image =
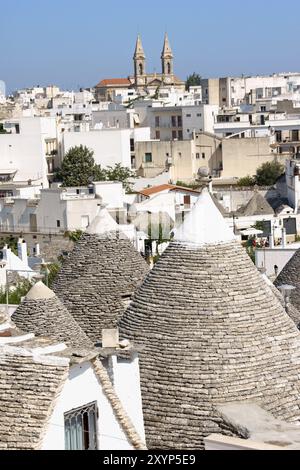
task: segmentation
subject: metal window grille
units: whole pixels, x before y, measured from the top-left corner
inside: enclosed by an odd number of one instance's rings
[[[65,446],[66,450],[97,450],[98,446],[97,439],[97,423],[98,411],[97,402],[93,402],[82,407],[74,409],[64,414],[65,434]]]

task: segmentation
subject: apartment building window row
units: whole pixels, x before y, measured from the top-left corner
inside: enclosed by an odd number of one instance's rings
[[[182,127],[182,117],[180,116],[172,116],[171,119],[171,124],[173,128],[176,127]]]

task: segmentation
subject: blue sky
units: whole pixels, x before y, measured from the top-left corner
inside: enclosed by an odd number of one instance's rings
[[[21,87],[54,83],[66,89],[93,86],[102,78],[127,76],[132,73],[132,58],[137,32],[141,33],[147,60],[147,69],[150,73],[155,69],[160,72],[160,57],[164,33],[168,32],[175,56],[175,70],[178,76],[184,79],[194,71],[205,77],[296,71],[300,71],[300,50],[299,30],[300,0],[291,0],[286,3],[286,8],[282,17],[283,3],[278,0],[237,0],[211,1],[191,0],[185,3],[171,0],[145,2],[141,0],[22,0],[8,1],[0,0],[0,79],[5,80],[9,91]]]

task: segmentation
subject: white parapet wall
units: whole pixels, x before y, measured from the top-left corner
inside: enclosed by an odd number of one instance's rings
[[[270,248],[256,249],[255,254],[255,264],[258,269],[265,268],[267,276],[272,276],[276,275],[275,270],[276,265],[278,269],[277,274],[278,276],[285,266],[293,256],[299,248],[297,246],[292,248],[286,247],[288,248]]]
[[[223,450],[251,450],[255,451],[260,450],[285,450],[285,447],[278,446],[267,444],[263,442],[257,442],[250,439],[242,439],[234,437],[226,436],[219,434],[213,434],[204,439],[205,445],[205,450]]]

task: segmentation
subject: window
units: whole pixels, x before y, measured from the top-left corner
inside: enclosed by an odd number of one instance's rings
[[[157,141],[158,140],[160,140],[160,131],[156,131],[155,133]]]
[[[260,108],[261,112],[266,112],[266,106],[261,106],[261,110]]]
[[[202,159],[205,159],[206,157],[205,153],[202,153]]]
[[[60,220],[57,220],[57,228],[60,228],[61,224]]]
[[[183,132],[184,131],[180,130],[178,132],[178,138],[179,140],[183,140]]]
[[[196,153],[196,159],[200,159],[200,153]]]
[[[160,127],[160,118],[161,117],[157,116],[155,118],[155,127]]]
[[[65,450],[97,450],[98,447],[97,442],[97,422],[98,412],[97,403],[93,402],[82,407],[74,409],[64,414],[65,442]]]
[[[202,115],[203,114],[199,113],[198,112],[197,117],[201,117]]]
[[[172,116],[171,119],[172,128],[173,127],[177,127],[177,121],[176,116]]]
[[[143,65],[141,62],[139,65],[139,74],[142,75],[143,75]]]
[[[169,62],[167,65],[167,72],[170,76],[171,72],[171,65]]]
[[[145,162],[147,163],[151,163],[152,161],[152,153],[145,153]]]
[[[133,152],[134,152],[135,148],[135,143],[133,138],[131,138],[130,141],[130,151]]]
[[[184,204],[185,208],[190,208],[191,200],[191,199],[190,195],[184,195]]]
[[[258,99],[262,99],[263,97],[263,90],[264,92],[263,88],[259,88],[257,89],[256,90],[256,98]]]
[[[80,194],[80,190],[78,189],[76,189],[76,194],[79,195]]]
[[[191,118],[191,114],[187,114],[186,116],[187,118]]]
[[[178,124],[178,127],[182,127],[182,117],[180,116],[178,116],[177,120]]]
[[[175,139],[177,139],[177,131],[172,131],[172,137],[173,141]]]

